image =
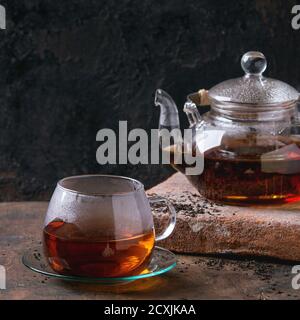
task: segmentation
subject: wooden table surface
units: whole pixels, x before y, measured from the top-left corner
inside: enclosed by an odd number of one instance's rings
[[[44,215],[48,204],[44,202],[25,202],[21,203],[0,203],[0,264],[6,268],[6,275],[7,279],[6,290],[0,290],[0,300],[9,299],[111,299],[221,299],[300,299],[300,290],[292,290],[291,281],[294,276],[291,272],[292,265],[266,262],[256,262],[252,260],[241,260],[225,259],[217,257],[211,257],[184,255],[178,255],[178,266],[170,272],[162,276],[141,280],[124,285],[107,287],[99,285],[85,284],[66,282],[46,277],[33,272],[22,265],[21,258],[24,251],[40,242]]]

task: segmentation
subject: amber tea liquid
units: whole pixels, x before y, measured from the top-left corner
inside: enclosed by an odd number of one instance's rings
[[[102,238],[100,239],[85,237],[79,234],[76,235],[76,227],[71,223],[66,223],[62,221],[53,221],[45,227],[43,232],[44,240],[44,250],[47,258],[52,269],[61,274],[70,275],[77,275],[93,277],[118,277],[139,274],[148,265],[152,252],[154,246],[155,238],[153,230],[140,235],[131,236],[127,238],[114,240]]]
[[[190,181],[198,190],[200,194],[213,201],[234,204],[280,204],[297,201],[300,201],[300,155],[296,144],[294,144],[296,153],[292,151],[285,154],[283,159],[262,161],[261,155],[274,151],[275,148],[271,146],[260,146],[255,148],[255,153],[253,153],[253,148],[248,146],[249,141],[240,141],[238,144],[233,146],[228,141],[226,147],[217,147],[204,153],[204,171],[201,175],[187,176]],[[183,160],[183,164],[179,165],[173,162],[172,166],[180,172],[185,173],[187,165]],[[169,148],[171,151],[171,160],[174,159],[174,151],[172,157],[172,150],[176,150],[174,146]]]

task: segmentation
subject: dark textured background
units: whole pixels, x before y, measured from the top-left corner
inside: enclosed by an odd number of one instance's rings
[[[181,110],[186,94],[203,87],[208,88],[224,79],[242,75],[239,62],[242,54],[249,50],[262,50],[268,58],[269,64],[268,75],[286,81],[300,89],[300,70],[299,66],[300,46],[300,32],[291,29],[291,8],[297,1],[272,1],[262,0],[252,1],[172,0],[165,1],[135,0],[5,0],[1,2],[7,9],[7,31],[0,31],[0,189],[0,200],[31,199],[48,199],[58,179],[69,175],[85,173],[112,173],[132,176],[140,179],[149,186],[169,175],[170,169],[157,166],[101,166],[97,164],[95,155],[98,144],[95,139],[97,131],[102,128],[117,128],[119,120],[129,120],[129,127],[157,128],[159,113],[153,106],[154,89],[161,87],[172,94]],[[181,111],[182,125],[186,123]]]

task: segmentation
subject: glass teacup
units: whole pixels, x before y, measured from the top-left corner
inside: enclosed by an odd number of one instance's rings
[[[124,177],[104,175],[85,175],[65,178],[59,181],[50,202],[45,220],[43,233],[44,251],[51,268],[59,274],[98,277],[119,277],[135,275],[141,273],[149,264],[156,241],[166,239],[174,229],[176,221],[176,213],[174,207],[165,199],[160,197],[148,198],[145,193],[143,184],[136,180]],[[155,203],[167,205],[170,213],[169,223],[163,234],[155,236],[153,218],[150,205]]]

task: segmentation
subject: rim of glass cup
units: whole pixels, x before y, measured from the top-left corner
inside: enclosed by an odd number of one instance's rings
[[[57,187],[67,192],[73,193],[78,195],[87,196],[92,196],[96,197],[101,196],[103,197],[108,196],[124,196],[136,193],[137,191],[144,190],[144,185],[139,181],[135,179],[128,177],[115,175],[93,174],[88,174],[86,175],[79,175],[71,176],[60,179],[57,183]],[[127,180],[136,184],[136,189],[132,191],[117,192],[107,193],[96,192],[94,193],[78,191],[71,188],[64,187],[62,184],[64,181],[79,178],[96,178],[94,177],[111,178],[116,179]]]

